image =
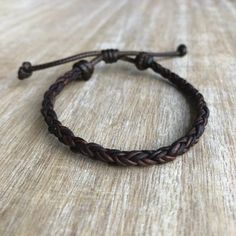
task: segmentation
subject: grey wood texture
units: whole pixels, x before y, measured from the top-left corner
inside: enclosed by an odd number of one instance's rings
[[[10,0],[0,2],[0,161],[0,235],[18,236],[39,235],[94,235],[99,236],[122,235],[126,236],[141,235],[155,236],[160,235],[220,235],[236,236],[236,59],[236,1],[231,0],[203,1],[178,0],[114,1],[91,0],[51,1],[42,0],[32,1],[23,0],[17,1]],[[197,145],[188,152],[171,163],[147,168],[128,168],[112,167],[71,152],[48,133],[46,125],[40,113],[42,98],[45,91],[61,74],[70,69],[72,65],[65,65],[36,73],[30,79],[23,81],[17,80],[17,70],[22,61],[28,60],[35,64],[61,58],[82,51],[112,48],[135,50],[160,51],[171,50],[181,43],[185,43],[190,51],[186,57],[159,61],[164,65],[189,81],[202,92],[209,106],[211,114],[208,127]],[[151,71],[139,72],[131,65],[121,62],[114,65],[100,64],[89,82],[79,82],[69,86],[61,93],[56,102],[56,110],[61,121],[84,139],[101,144],[107,147],[129,150],[136,149],[154,149],[172,142],[186,132],[191,124],[191,109],[186,99],[173,87],[163,81]]]

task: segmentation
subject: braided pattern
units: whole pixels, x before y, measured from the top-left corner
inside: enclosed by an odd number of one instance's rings
[[[190,147],[197,143],[200,137],[203,133],[208,120],[209,111],[202,95],[202,94],[189,83],[176,74],[156,63],[150,55],[140,52],[132,62],[138,69],[142,70],[150,68],[155,72],[159,74],[174,84],[184,94],[192,99],[195,103],[197,114],[197,116],[190,131],[184,136],[180,138],[169,146],[163,147],[156,150],[145,150],[123,151],[105,148],[95,143],[90,143],[79,137],[76,137],[71,130],[61,124],[53,108],[55,98],[63,89],[67,84],[77,79],[86,79],[90,78],[93,72],[93,66],[88,62],[83,60],[77,63],[76,64],[73,69],[57,79],[55,83],[51,85],[47,92],[45,93],[42,105],[42,113],[48,126],[49,132],[53,134],[64,144],[70,147],[73,152],[80,153],[94,159],[96,159],[113,164],[127,166],[131,165],[142,166],[157,164],[162,164],[174,160],[177,156],[182,154],[189,150]],[[108,63],[118,60],[117,51],[114,51],[115,55],[110,51],[102,52],[103,60]]]

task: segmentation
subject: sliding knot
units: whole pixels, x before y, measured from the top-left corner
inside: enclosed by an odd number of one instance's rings
[[[148,69],[151,65],[153,61],[153,56],[150,55],[146,53],[142,52],[141,52],[135,57],[134,62],[134,63],[139,70],[143,70]]]
[[[85,60],[81,60],[79,61],[73,65],[73,70],[74,68],[75,72],[78,72],[79,74],[78,79],[80,79],[89,80],[93,73],[94,69],[93,65],[89,62]]]
[[[31,76],[32,74],[32,66],[30,62],[23,62],[21,67],[19,68],[18,73],[18,78],[21,80],[25,79]]]
[[[105,49],[107,50],[102,50],[101,52],[103,59],[105,62],[106,63],[114,63],[119,59],[119,55],[118,55],[119,50],[115,49]]]

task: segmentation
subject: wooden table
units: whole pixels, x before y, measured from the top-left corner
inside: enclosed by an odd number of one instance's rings
[[[0,133],[1,157],[0,176],[0,235],[19,236],[46,235],[93,235],[100,236],[121,235],[125,236],[142,235],[208,235],[236,235],[236,62],[236,1],[230,0],[188,1],[147,0],[143,1],[128,0],[114,1],[91,0],[51,1],[42,0],[34,1],[9,1],[1,1],[0,10]],[[161,63],[190,81],[203,93],[210,108],[211,116],[205,133],[197,145],[184,155],[169,164],[144,168],[129,168],[113,167],[71,152],[48,133],[46,125],[40,113],[41,104],[44,92],[60,75],[71,68],[69,64],[36,73],[30,79],[23,81],[17,80],[17,71],[22,61],[29,60],[34,64],[61,58],[78,52],[97,49],[114,48],[135,50],[162,51],[174,49],[180,43],[185,43],[190,51],[186,57],[159,61]],[[79,82],[67,87],[56,101],[56,110],[62,123],[68,126],[78,135],[89,141],[99,143],[107,147],[130,150],[135,149],[155,149],[162,145],[167,145],[185,133],[190,126],[191,114],[187,100],[173,87],[164,82],[150,71],[139,72],[130,64],[122,62],[112,66],[99,65],[93,77],[87,82]]]

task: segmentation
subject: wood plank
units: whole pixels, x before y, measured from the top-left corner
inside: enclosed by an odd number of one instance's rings
[[[123,0],[114,2],[106,0],[88,1],[75,0],[67,1],[14,1],[10,0],[1,3],[0,12],[0,96],[0,156],[1,160],[0,173],[0,235],[97,235],[149,235],[236,235],[236,162],[235,158],[236,144],[236,92],[236,61],[236,1],[218,0],[197,1],[179,0],[169,1],[159,0],[133,1]],[[130,168],[112,167],[71,152],[48,133],[46,125],[40,113],[42,99],[45,90],[72,65],[65,65],[36,73],[29,80],[17,81],[16,72],[22,61],[28,60],[34,63],[44,62],[63,57],[82,51],[109,48],[155,51],[173,50],[179,43],[185,43],[189,49],[187,57],[170,60],[160,60],[160,63],[189,80],[203,93],[210,108],[211,113],[208,127],[197,145],[184,155],[169,164],[147,168]],[[107,147],[129,150],[136,149],[154,149],[172,142],[185,133],[189,127],[191,119],[191,110],[186,99],[173,87],[163,81],[151,71],[139,72],[131,65],[121,62],[115,65],[98,65],[93,77],[89,81],[74,83],[66,87],[56,102],[56,110],[62,123],[68,126],[79,136],[89,141],[99,143]]]

